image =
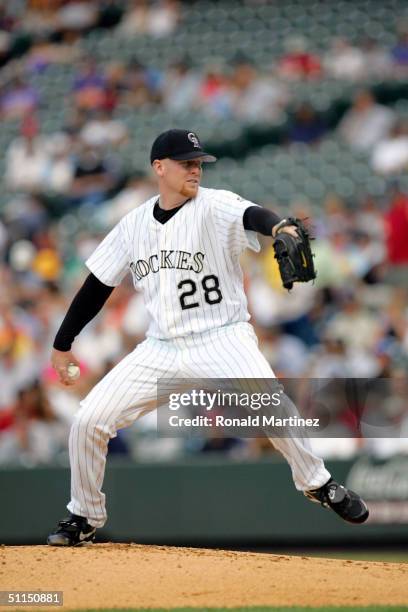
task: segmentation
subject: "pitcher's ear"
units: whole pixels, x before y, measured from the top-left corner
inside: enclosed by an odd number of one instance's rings
[[[161,160],[157,160],[157,159],[153,161],[152,167],[157,176],[161,177],[162,175],[163,177],[163,165]]]

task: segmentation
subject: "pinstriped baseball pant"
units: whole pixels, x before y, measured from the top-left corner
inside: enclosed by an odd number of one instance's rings
[[[157,397],[157,380],[161,378],[274,378],[274,373],[259,349],[255,332],[250,324],[241,322],[169,341],[148,338],[111,370],[90,392],[82,402],[71,429],[69,444],[71,469],[71,500],[67,506],[70,512],[87,517],[90,524],[96,527],[102,527],[106,520],[105,497],[102,488],[109,439],[115,436],[118,429],[128,426],[144,414],[156,408],[160,401]],[[331,477],[322,460],[314,455],[308,438],[273,438],[273,443],[289,463],[296,488],[301,491],[321,487]]]

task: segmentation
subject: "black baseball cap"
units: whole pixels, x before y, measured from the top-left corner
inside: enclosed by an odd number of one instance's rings
[[[157,159],[169,158],[174,160],[181,161],[200,158],[203,162],[215,162],[216,158],[203,150],[198,137],[195,132],[187,130],[177,129],[171,129],[160,134],[155,140],[152,146],[150,157],[151,165]]]

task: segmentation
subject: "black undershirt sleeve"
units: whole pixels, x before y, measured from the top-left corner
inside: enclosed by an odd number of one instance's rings
[[[245,211],[243,217],[243,222],[245,230],[251,230],[256,231],[264,235],[271,236],[273,227],[282,220],[280,217],[268,209],[258,206],[250,206]]]
[[[99,312],[113,291],[114,287],[107,286],[91,273],[86,279],[84,283],[75,296],[61,325],[58,331],[54,341],[53,347],[60,351],[69,351],[75,338],[81,331]]]

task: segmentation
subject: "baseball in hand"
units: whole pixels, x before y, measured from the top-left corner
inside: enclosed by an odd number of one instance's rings
[[[70,379],[75,380],[79,378],[80,374],[80,368],[76,365],[72,363],[70,363],[67,368],[67,372],[68,376]]]

